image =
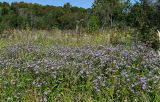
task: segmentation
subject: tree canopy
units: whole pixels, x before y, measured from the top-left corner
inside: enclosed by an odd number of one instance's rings
[[[29,27],[35,29],[51,29],[57,27],[55,28],[64,29],[75,29],[75,25],[77,20],[80,20],[85,18],[87,14],[87,10],[83,8],[75,7],[74,7],[69,3],[64,4],[64,6],[62,7],[51,6],[49,5],[43,6],[39,4],[34,3],[36,4],[21,2],[14,2],[10,4],[9,4],[6,2],[0,2],[0,24],[4,26],[4,25],[8,28],[24,29],[27,27]]]
[[[65,29],[76,29],[77,21],[79,21],[83,19],[84,21],[83,28],[87,27],[88,23],[92,21],[90,19],[94,20],[93,19],[93,15],[97,20],[98,22],[98,26],[103,28],[121,25],[125,25],[133,27],[136,27],[146,25],[154,27],[159,28],[160,14],[160,0],[141,0],[138,2],[134,4],[129,1],[131,0],[95,0],[91,9],[86,9],[72,6],[70,3],[65,3],[63,7],[59,7],[47,5],[45,6],[39,4],[33,3],[18,2],[14,2],[10,4],[6,2],[0,2],[0,25],[2,25],[7,28],[26,29],[24,28],[29,27],[35,29],[50,29],[54,28]]]

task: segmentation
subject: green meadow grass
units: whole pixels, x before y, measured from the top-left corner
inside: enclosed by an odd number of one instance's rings
[[[108,77],[108,87],[104,87],[99,91],[95,91],[93,84],[93,77],[86,77],[85,75],[77,74],[76,71],[77,71],[71,63],[70,66],[66,66],[66,70],[56,76],[56,78],[42,70],[42,73],[36,74],[31,70],[26,70],[27,66],[23,65],[17,67],[10,65],[3,66],[0,62],[0,102],[160,102],[160,83],[155,86],[151,85],[151,92],[145,91],[139,88],[137,89],[139,93],[132,93],[128,87],[129,83],[125,83],[125,79],[121,78],[119,72],[110,73]],[[111,32],[107,31],[91,35],[87,34],[82,34],[78,36],[73,33],[69,32],[63,33],[65,32],[55,31],[50,32],[46,31],[14,31],[14,38],[6,38],[0,39],[0,44],[1,54],[4,54],[6,56],[17,57],[18,60],[23,61],[34,61],[34,57],[39,57],[40,59],[51,58],[46,55],[45,49],[50,46],[60,46],[69,47],[67,46],[78,47],[87,45],[90,46],[98,46],[108,44],[106,45],[114,44],[112,45],[121,44],[125,46],[130,46],[132,39],[129,31],[115,31],[117,30]],[[30,43],[42,47],[39,53],[21,51],[15,56],[13,52],[10,56],[7,50],[5,53],[4,50],[5,48],[19,43],[25,44]],[[127,70],[130,75],[139,74],[139,76],[143,76],[147,75],[148,71],[144,69],[139,72],[134,71],[130,66]],[[137,58],[137,62],[135,61],[132,66],[137,66],[141,64]],[[120,81],[124,82],[122,86],[118,91],[119,86],[116,85]],[[42,82],[40,81],[48,83],[45,85],[37,85],[36,83]],[[160,70],[158,70],[157,75],[160,75]],[[22,62],[16,62],[20,64],[24,62]]]

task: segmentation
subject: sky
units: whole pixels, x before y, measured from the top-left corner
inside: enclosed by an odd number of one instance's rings
[[[62,6],[65,4],[63,3],[69,2],[72,6],[76,6],[86,8],[91,8],[92,4],[93,4],[94,0],[0,0],[0,2],[3,1],[1,2],[5,1],[11,3],[12,2],[16,2],[14,1],[18,2],[22,1],[32,3],[38,3],[44,5],[51,5],[58,6]],[[134,0],[132,0],[130,1],[134,2]]]

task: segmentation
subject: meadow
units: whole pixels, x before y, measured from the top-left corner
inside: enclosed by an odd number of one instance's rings
[[[3,102],[160,102],[160,57],[157,51],[146,45],[138,42],[133,42],[132,34],[136,32],[131,29],[127,30],[109,29],[104,31],[100,30],[90,34],[83,32],[75,33],[75,31],[61,31],[56,29],[51,31],[40,30],[36,31],[26,30],[16,30],[4,32],[0,39],[0,101]]]

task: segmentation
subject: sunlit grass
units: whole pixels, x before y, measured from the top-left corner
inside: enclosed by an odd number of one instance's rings
[[[45,31],[15,31],[14,38],[5,38],[0,40],[0,89],[1,91],[0,96],[0,100],[3,102],[10,101],[18,102],[16,101],[35,102],[47,102],[45,101],[52,102],[113,102],[117,101],[124,102],[142,102],[140,101],[147,102],[160,102],[160,68],[160,59],[157,53],[152,49],[144,45],[140,45],[132,44],[131,31],[120,31],[114,30],[112,31],[102,31],[96,34],[85,34],[85,33],[77,38],[76,34],[70,32],[52,31],[53,32]],[[22,34],[29,34],[27,35],[20,35]]]

